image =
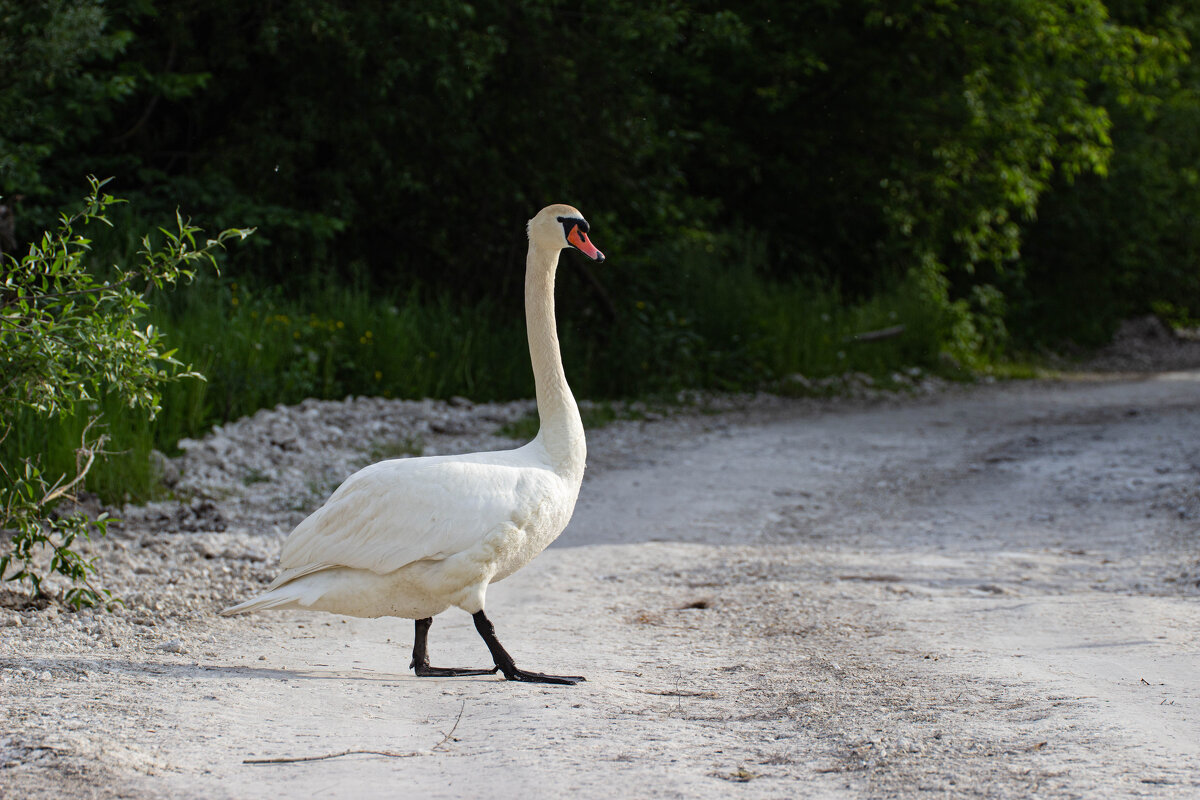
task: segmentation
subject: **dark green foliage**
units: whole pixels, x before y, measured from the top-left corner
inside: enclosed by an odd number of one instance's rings
[[[19,195],[16,234],[26,243],[51,224],[84,173],[110,175],[132,201],[117,231],[94,244],[121,263],[139,247],[124,234],[183,206],[204,226],[257,225],[261,231],[227,264],[228,283],[211,281],[193,294],[155,296],[152,318],[210,382],[175,385],[155,426],[129,419],[125,434],[163,447],[213,421],[308,396],[466,394],[482,399],[529,395],[520,306],[524,220],[548,201],[569,201],[584,210],[609,261],[600,267],[566,255],[557,298],[571,380],[582,397],[609,397],[695,386],[737,388],[770,385],[794,372],[815,376],[852,369],[883,375],[897,366],[986,365],[1014,346],[1101,341],[1122,316],[1155,310],[1180,323],[1200,317],[1199,71],[1190,54],[1200,32],[1200,10],[1190,4],[1087,0],[810,0],[729,4],[705,0],[340,3],[328,0],[169,4],[156,0],[0,0],[0,195]],[[845,342],[853,333],[904,324],[905,335],[864,345]],[[54,438],[73,442],[87,417]]]
[[[0,0],[0,194],[23,193],[30,195],[57,193],[60,201],[68,186],[53,186],[44,171],[51,159],[60,159],[77,147],[92,145],[101,126],[111,120],[111,112],[117,101],[132,92],[132,83],[108,71],[105,66],[131,41],[128,31],[112,31],[104,4],[98,0],[55,2],[36,0]],[[81,176],[76,173],[70,182],[73,189]]]
[[[146,216],[186,205],[203,224],[255,223],[263,233],[231,267],[235,273],[280,284],[293,297],[312,279],[407,291],[414,281],[463,301],[489,297],[511,311],[520,305],[521,221],[546,202],[568,200],[588,212],[614,267],[598,270],[569,302],[593,316],[587,336],[594,352],[649,325],[668,333],[667,350],[688,349],[686,326],[665,325],[663,301],[634,315],[630,301],[687,279],[673,246],[723,242],[735,230],[753,239],[776,278],[837,284],[850,298],[865,298],[916,269],[928,303],[949,319],[977,315],[974,333],[950,334],[959,347],[1004,348],[1007,335],[993,286],[1003,291],[1020,339],[1074,335],[1093,340],[1119,316],[1196,290],[1191,255],[1197,73],[1187,58],[1200,12],[1184,3],[1016,0],[976,3],[923,0],[809,0],[789,3],[496,1],[409,3],[294,0],[271,4],[165,4],[152,0],[1,0],[0,192],[26,194],[20,221],[25,235],[46,221],[82,171],[113,175]],[[1070,321],[1057,311],[1066,296],[1090,292],[1097,317]],[[1065,244],[1082,257],[1058,260]]]
[[[1070,340],[1087,345],[1103,344],[1122,318],[1155,311],[1172,323],[1193,325],[1200,314],[1200,141],[1200,68],[1188,43],[1200,42],[1200,11],[1177,3],[1113,3],[1114,15],[1175,42],[1178,53],[1188,52],[1188,58],[1176,58],[1163,75],[1142,74],[1135,87],[1101,86],[1102,96],[1113,117],[1114,155],[1106,178],[1089,177],[1070,183],[1060,181],[1039,207],[1037,221],[1029,226],[1019,269],[1007,277],[1005,288],[1013,298],[1013,319],[1022,345]]]

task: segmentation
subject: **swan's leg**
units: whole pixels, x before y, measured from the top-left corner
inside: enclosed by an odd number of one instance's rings
[[[494,674],[497,670],[497,666],[490,669],[448,668],[430,667],[427,650],[427,635],[432,622],[432,617],[415,620],[415,637],[411,667],[419,677],[449,677]]]
[[[506,680],[514,681],[569,685],[587,680],[581,676],[557,676],[521,670],[516,667],[513,659],[502,646],[495,635],[494,626],[481,609],[473,615],[476,628],[488,647],[495,661],[496,666],[504,675]]]

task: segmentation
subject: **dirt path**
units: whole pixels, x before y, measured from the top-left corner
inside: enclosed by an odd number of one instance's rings
[[[575,519],[558,543],[522,572],[491,589],[488,608],[502,639],[524,667],[589,676],[576,688],[516,685],[493,679],[418,680],[407,671],[412,623],[294,613],[225,620],[212,616],[220,601],[273,571],[246,534],[209,533],[192,567],[155,572],[141,561],[159,542],[120,550],[145,588],[125,616],[22,614],[19,627],[0,627],[0,797],[619,797],[790,797],[1193,798],[1200,792],[1200,372],[1153,377],[995,386],[861,408],[805,403],[773,405],[756,414],[640,424],[601,430]],[[482,665],[486,653],[463,613],[437,618],[430,641],[435,665]],[[246,764],[245,759],[317,757],[349,750],[387,751],[296,763]],[[156,585],[171,583],[180,608],[154,609]],[[175,535],[169,547],[192,551]]]

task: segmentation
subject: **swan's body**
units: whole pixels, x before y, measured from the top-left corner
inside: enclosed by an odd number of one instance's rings
[[[389,460],[365,468],[348,478],[323,505],[296,528],[285,543],[281,559],[284,570],[263,595],[229,611],[296,606],[360,617],[396,616],[417,619],[431,617],[454,605],[472,613],[482,609],[485,587],[524,566],[554,540],[570,520],[580,482],[559,476],[548,462],[538,440],[516,450],[465,455]]]
[[[495,637],[483,610],[487,585],[514,573],[541,552],[562,532],[571,518],[582,480],[586,451],[583,424],[563,371],[555,323],[553,289],[560,250],[572,246],[599,261],[604,257],[587,239],[588,225],[574,207],[558,205],[545,208],[530,221],[526,279],[526,316],[541,428],[533,442],[511,451],[390,460],[368,466],[348,478],[321,507],[297,526],[283,546],[280,574],[264,594],[222,611],[226,615],[271,608],[304,608],[362,617],[397,616],[418,620],[413,662],[419,674],[478,674],[496,670],[431,669],[425,657],[425,637],[432,617],[454,605],[474,615],[477,627],[507,679],[568,683],[579,680],[518,671]]]

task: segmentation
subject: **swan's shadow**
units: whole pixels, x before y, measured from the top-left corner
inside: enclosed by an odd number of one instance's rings
[[[188,678],[210,680],[239,677],[283,681],[299,680],[310,681],[351,681],[365,683],[436,683],[412,674],[380,673],[364,670],[367,674],[332,669],[325,671],[311,667],[285,670],[277,668],[226,664],[177,664],[154,661],[142,662],[119,658],[97,658],[66,657],[62,658],[39,658],[27,660],[0,659],[0,666],[14,668],[22,666],[38,669],[81,674],[97,673],[159,676],[169,678]],[[470,677],[495,682],[495,677],[487,675]],[[464,677],[455,677],[450,680],[461,681]]]

